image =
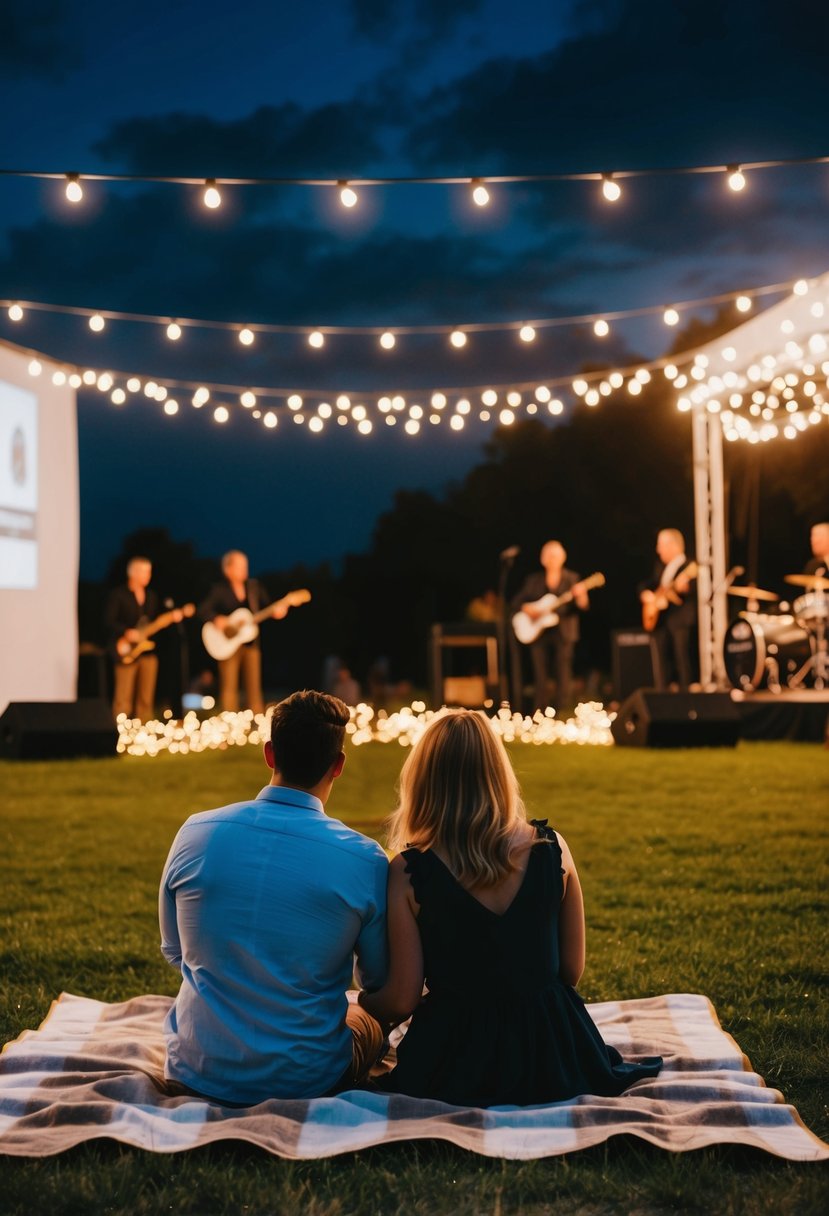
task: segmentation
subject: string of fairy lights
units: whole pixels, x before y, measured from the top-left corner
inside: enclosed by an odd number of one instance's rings
[[[65,199],[73,206],[81,205],[85,198],[84,185],[88,183],[127,183],[176,185],[199,190],[204,209],[215,212],[222,206],[225,193],[233,189],[256,187],[298,187],[336,191],[340,204],[348,210],[358,207],[361,190],[395,187],[460,187],[466,191],[473,205],[482,208],[490,205],[495,187],[521,184],[538,185],[567,182],[579,182],[597,185],[603,200],[613,205],[623,198],[623,184],[633,179],[685,176],[720,175],[730,193],[740,194],[747,189],[749,174],[775,169],[829,164],[829,156],[815,156],[734,163],[524,174],[505,174],[434,176],[411,175],[378,177],[360,176],[339,177],[266,176],[236,177],[100,173],[53,170],[0,169],[0,177],[45,179],[62,183]]]
[[[829,418],[829,348],[827,337],[828,296],[820,298],[814,284],[802,279],[791,284],[777,284],[708,298],[698,304],[733,300],[738,311],[747,312],[757,296],[791,288],[791,300],[814,294],[808,310],[815,329],[807,338],[794,339],[794,322],[785,318],[780,327],[780,347],[739,369],[736,348],[725,344],[719,353],[729,368],[720,375],[710,374],[708,355],[694,350],[629,366],[533,381],[408,392],[329,392],[319,389],[203,383],[166,377],[148,377],[61,363],[51,373],[52,384],[96,388],[118,408],[139,395],[160,403],[166,416],[177,415],[186,397],[197,411],[209,406],[214,423],[225,426],[238,411],[273,431],[283,416],[319,435],[331,426],[351,427],[365,437],[379,426],[398,427],[412,437],[426,427],[444,424],[458,433],[473,421],[511,426],[518,418],[546,413],[556,417],[564,412],[566,398],[592,408],[618,393],[637,398],[658,374],[671,382],[680,412],[699,407],[720,415],[725,439],[764,443],[780,434],[790,440]],[[100,313],[81,308],[28,303],[25,307],[97,318],[160,323],[165,319],[142,314]],[[29,374],[35,378],[43,374],[44,356],[30,349]],[[9,318],[19,323],[26,317],[21,302],[7,303]],[[234,328],[232,322],[201,322],[190,319],[188,324]],[[618,318],[655,311],[638,309],[612,314]],[[592,317],[547,319],[572,324]],[[347,333],[367,334],[377,330],[348,327]],[[441,333],[445,327],[423,327],[423,333]],[[675,310],[694,304],[683,302]]]

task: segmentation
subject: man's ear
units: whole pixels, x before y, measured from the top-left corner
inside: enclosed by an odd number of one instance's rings
[[[263,752],[265,761],[268,767],[272,770],[274,769],[274,761],[273,746],[271,740],[267,740],[264,745]]]
[[[331,772],[334,779],[340,776],[343,770],[346,760],[346,756],[344,752],[340,752],[339,756],[332,766]]]

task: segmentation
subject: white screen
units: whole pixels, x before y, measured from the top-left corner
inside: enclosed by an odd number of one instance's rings
[[[38,547],[37,524],[38,494],[38,403],[35,394],[0,380],[0,589],[35,589],[38,581]]]
[[[57,366],[41,358],[42,372],[35,378],[29,374],[30,353],[0,341],[0,714],[10,701],[70,701],[76,698],[77,658],[77,588],[79,544],[78,460],[75,392],[67,385],[54,385],[51,377]]]

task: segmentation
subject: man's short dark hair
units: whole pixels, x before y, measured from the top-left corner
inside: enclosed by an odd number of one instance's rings
[[[317,785],[336,760],[343,749],[346,725],[349,720],[349,709],[341,699],[311,689],[296,692],[275,705],[271,713],[270,727],[275,767],[285,783],[304,789],[310,789]]]

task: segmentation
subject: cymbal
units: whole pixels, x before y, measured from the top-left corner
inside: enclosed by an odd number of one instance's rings
[[[811,590],[824,591],[829,590],[829,578],[825,576],[802,574],[785,575],[785,581],[790,584],[807,588]]]
[[[752,586],[733,586],[727,587],[727,594],[757,600],[772,602],[778,601],[779,597],[775,593]]]

